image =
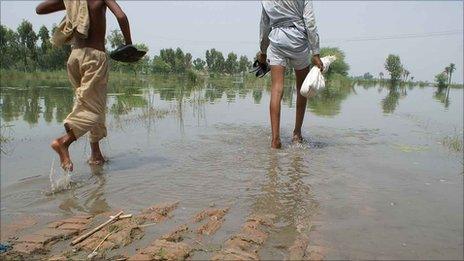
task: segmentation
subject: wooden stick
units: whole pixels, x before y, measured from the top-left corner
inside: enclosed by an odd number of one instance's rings
[[[148,223],[150,224],[145,224],[137,226],[138,228],[142,228],[155,225],[160,224],[158,223]]]
[[[97,227],[85,234],[79,237],[71,242],[71,245],[74,245],[84,240],[107,225],[111,223],[119,218],[119,216],[123,214],[123,211],[121,211],[115,215],[111,218]]]
[[[105,237],[97,246],[93,251],[92,253],[88,255],[89,260],[90,259],[97,255],[97,252],[100,247],[112,233],[111,231],[110,233],[105,236]]]
[[[124,215],[119,216],[118,220],[119,218],[119,220],[123,219],[130,218],[134,215],[131,214],[128,214]],[[113,218],[115,216],[110,216],[110,218]]]

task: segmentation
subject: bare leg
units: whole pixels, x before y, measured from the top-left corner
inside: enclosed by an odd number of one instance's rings
[[[59,138],[54,140],[51,144],[52,149],[58,154],[60,158],[61,166],[65,171],[73,171],[73,164],[70,158],[69,152],[69,148],[70,144],[76,140],[76,139],[72,131],[67,131],[67,134],[66,134]]]
[[[271,121],[272,137],[271,147],[276,149],[281,148],[280,131],[280,120],[281,104],[281,100],[283,95],[284,79],[285,67],[281,66],[271,66],[271,80],[272,78],[271,88],[270,114]]]
[[[88,162],[91,165],[103,165],[105,162],[106,161],[102,154],[99,146],[99,142],[92,142],[90,143],[91,151],[91,156]]]
[[[295,70],[296,80],[297,97],[296,104],[296,112],[295,127],[293,133],[293,142],[302,142],[303,138],[302,139],[301,129],[303,122],[306,109],[307,98],[301,95],[300,91],[302,84],[306,77],[309,71],[309,67],[307,67],[301,70]]]

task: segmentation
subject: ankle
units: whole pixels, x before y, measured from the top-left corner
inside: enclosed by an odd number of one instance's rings
[[[293,132],[293,136],[300,136],[298,137],[302,136],[301,131],[302,130],[294,130]]]

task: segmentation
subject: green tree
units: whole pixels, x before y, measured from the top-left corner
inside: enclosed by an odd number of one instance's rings
[[[381,72],[379,74],[379,79],[382,80],[383,80],[384,74],[385,73]]]
[[[178,47],[175,52],[175,62],[174,69],[176,73],[180,73],[185,72],[185,56],[183,51]]]
[[[329,55],[333,55],[337,58],[336,61],[331,64],[327,73],[329,75],[335,73],[337,73],[346,76],[348,75],[348,70],[350,69],[349,65],[345,62],[345,55],[343,51],[336,47],[324,47],[326,48],[322,48],[320,52],[320,56],[323,57]]]
[[[171,72],[171,68],[169,64],[164,61],[160,56],[154,56],[152,62],[152,72],[157,73],[161,73],[166,74]]]
[[[251,66],[250,62],[247,56],[241,55],[238,64],[238,68],[239,72],[244,72],[248,71]]]
[[[186,52],[188,53],[185,54],[184,61],[184,69],[187,70],[191,68],[192,66],[192,57],[191,53]]]
[[[385,64],[385,69],[389,72],[390,76],[390,80],[394,82],[399,80],[403,71],[403,67],[401,63],[400,57],[398,55],[394,55],[390,54],[386,59]]]
[[[36,44],[38,37],[34,31],[31,23],[27,20],[23,20],[19,26],[18,25],[17,32],[19,37],[19,41],[21,45],[21,53],[23,58],[24,64],[24,69],[29,70],[31,69],[30,62],[27,62],[31,60],[36,62]]]
[[[208,67],[208,71],[215,73],[220,73],[224,72],[225,62],[225,60],[222,53],[213,48],[214,49],[208,50],[206,52],[206,62]]]
[[[448,80],[448,76],[447,78],[446,72],[443,72],[435,76],[435,81],[439,90],[440,90],[446,87],[446,86]]]
[[[18,54],[22,49],[18,39],[18,35],[12,30],[0,24],[0,65],[2,69],[6,69],[13,68],[17,65],[17,58]]]
[[[169,65],[171,72],[174,72],[176,67],[176,56],[174,50],[171,48],[167,49],[161,49],[160,52],[160,57],[165,63]]]
[[[232,52],[228,54],[227,59],[225,62],[224,67],[224,71],[229,74],[233,74],[237,72],[238,68],[238,66],[237,55],[234,53]]]
[[[363,75],[363,79],[368,80],[372,80],[374,78],[373,75],[372,75],[368,72],[367,72]]]
[[[206,62],[199,58],[197,58],[193,61],[193,65],[194,69],[200,71],[204,69],[206,64]]]
[[[125,44],[125,41],[123,36],[120,30],[112,30],[108,36],[107,38],[107,42],[109,43],[111,48],[114,49],[118,48],[120,46]]]
[[[454,63],[452,63],[448,66],[449,76],[448,81],[448,85],[452,85],[451,84],[452,75],[456,68]]]
[[[51,46],[50,39],[49,31],[46,26],[42,26],[39,30],[38,36],[41,41],[41,53],[44,54],[46,53]]]
[[[410,72],[406,69],[404,67],[402,74],[404,78],[404,81],[408,81],[408,76],[409,78]]]

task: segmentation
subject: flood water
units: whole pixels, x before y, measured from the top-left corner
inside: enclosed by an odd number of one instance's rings
[[[230,207],[225,224],[212,239],[218,246],[239,229],[246,217],[255,213],[271,213],[277,216],[276,225],[259,255],[264,259],[282,259],[298,231],[311,234],[310,244],[325,248],[325,259],[463,259],[463,154],[450,148],[441,142],[447,137],[463,137],[463,90],[451,89],[448,102],[434,87],[399,87],[393,90],[386,86],[352,86],[327,93],[309,102],[303,130],[307,144],[291,145],[291,139],[295,114],[295,92],[290,83],[285,89],[281,122],[283,150],[270,150],[270,131],[268,115],[269,93],[269,79],[251,84],[231,83],[206,83],[194,88],[178,83],[168,86],[153,83],[108,94],[108,137],[101,145],[110,162],[102,168],[90,167],[85,163],[89,155],[88,138],[83,138],[72,146],[71,154],[75,165],[72,188],[58,193],[50,193],[49,174],[53,159],[58,160],[49,147],[50,141],[64,132],[61,123],[73,106],[73,92],[68,88],[2,88],[1,99],[2,134],[10,140],[2,144],[1,167],[1,216],[3,225],[24,214],[51,219],[79,212],[98,213],[118,209],[137,212],[150,205],[166,201],[179,200],[180,206],[175,218],[186,219],[207,206]]]

